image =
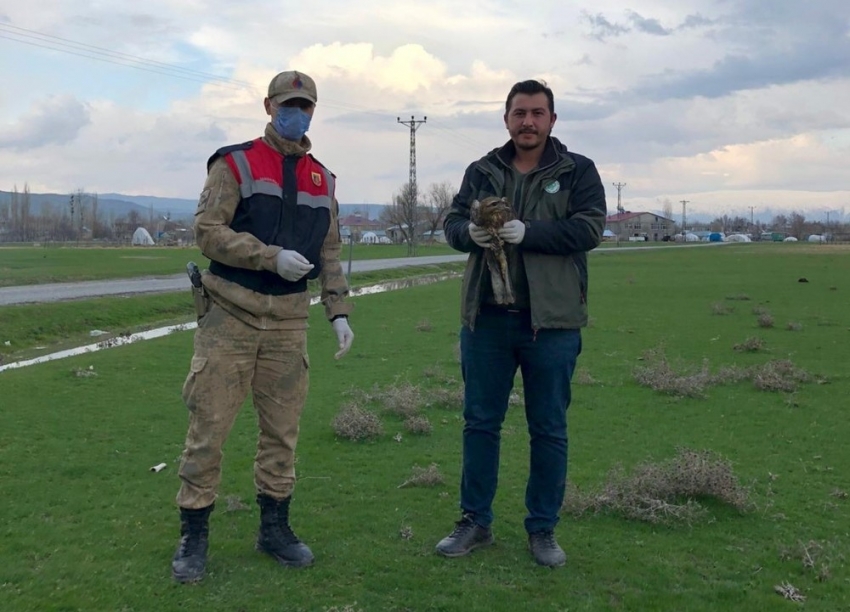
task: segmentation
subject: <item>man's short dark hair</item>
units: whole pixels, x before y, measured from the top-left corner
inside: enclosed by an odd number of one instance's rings
[[[512,100],[518,94],[523,94],[532,95],[540,93],[545,93],[548,99],[550,113],[554,115],[554,94],[544,81],[531,79],[519,82],[512,87],[508,95],[506,102],[506,113],[510,111]]]

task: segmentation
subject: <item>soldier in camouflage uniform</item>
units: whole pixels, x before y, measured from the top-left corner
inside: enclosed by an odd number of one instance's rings
[[[201,277],[209,306],[200,316],[194,340],[194,353],[181,395],[189,411],[189,426],[179,472],[182,485],[176,499],[181,514],[181,540],[172,562],[172,574],[179,582],[195,582],[204,576],[208,541],[208,523],[220,483],[222,448],[244,399],[251,390],[260,428],[253,474],[262,518],[256,548],[288,566],[305,566],[313,563],[313,553],[293,532],[289,524],[289,508],[295,480],[294,455],[299,429],[299,420],[308,388],[309,363],[306,340],[309,299],[307,279],[319,278],[325,313],[339,339],[338,359],[348,351],[354,337],[346,319],[353,306],[345,301],[349,289],[340,262],[341,247],[334,175],[310,155],[311,141],[305,136],[317,102],[315,82],[305,74],[291,71],[278,74],[271,82],[263,105],[271,119],[262,138],[218,150],[207,163],[208,175],[196,212],[195,229],[199,246],[212,263]]]

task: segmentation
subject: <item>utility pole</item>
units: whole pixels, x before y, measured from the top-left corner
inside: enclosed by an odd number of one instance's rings
[[[622,214],[625,212],[622,206],[621,201],[621,194],[622,188],[626,186],[626,183],[612,183],[617,188],[618,194],[618,202],[617,207],[618,213]]]
[[[754,215],[753,217],[754,210],[754,206],[749,206],[749,207],[751,214],[751,228],[754,224]]]
[[[686,241],[686,205],[691,201],[685,200],[679,201],[682,205],[682,238],[683,242]]]
[[[409,121],[403,121],[397,117],[397,122],[409,127],[410,131],[410,151],[409,174],[409,184],[414,205],[416,204],[417,198],[416,171],[416,141],[415,134],[419,127],[427,121],[427,116],[420,120],[415,120],[413,115]]]

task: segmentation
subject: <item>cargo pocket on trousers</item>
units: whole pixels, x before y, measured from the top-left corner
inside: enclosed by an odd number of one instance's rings
[[[310,366],[309,357],[306,353],[302,353],[302,359],[303,365],[305,370],[309,370]]]
[[[198,375],[203,371],[209,359],[205,357],[193,357],[191,361],[190,371],[184,383],[182,390],[182,398],[185,405],[190,411],[194,411],[196,407],[195,395],[195,391]]]

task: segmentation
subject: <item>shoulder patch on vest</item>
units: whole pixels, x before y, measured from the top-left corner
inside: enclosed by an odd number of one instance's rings
[[[207,172],[212,164],[217,159],[235,151],[242,150],[248,150],[254,146],[254,141],[249,141],[241,143],[227,146],[218,149],[207,161]]]

